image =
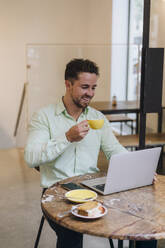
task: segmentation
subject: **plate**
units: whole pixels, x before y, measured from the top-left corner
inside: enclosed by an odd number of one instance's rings
[[[93,191],[85,189],[75,189],[77,190],[72,190],[66,193],[65,196],[66,198],[72,202],[81,203],[87,202],[88,201],[95,200],[97,197],[97,193]]]
[[[103,209],[104,209],[102,213],[98,215],[94,216],[90,217],[92,216],[85,216],[78,214],[76,210],[78,209],[76,208],[82,204],[80,204],[72,207],[71,212],[74,216],[85,219],[95,219],[100,218],[106,215],[108,211],[106,207],[102,205]]]

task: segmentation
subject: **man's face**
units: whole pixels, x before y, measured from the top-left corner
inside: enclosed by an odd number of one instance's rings
[[[70,81],[69,84],[70,84],[69,88],[69,92],[72,99],[72,100],[76,106],[80,108],[84,108],[88,106],[95,93],[95,88],[96,90],[98,76],[94,73],[82,72],[83,73],[79,73],[78,78],[76,81],[75,79],[72,85]]]

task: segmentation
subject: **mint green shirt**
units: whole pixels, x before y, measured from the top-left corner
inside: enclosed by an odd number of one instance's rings
[[[109,160],[111,155],[117,153],[124,152],[127,150],[120,145],[112,132],[109,122],[102,113],[88,106],[79,117],[77,121],[70,116],[67,112],[62,101],[55,105],[50,105],[42,109],[33,115],[29,128],[29,132],[24,154],[25,160],[30,167],[33,168],[40,165],[41,183],[41,187],[48,187],[61,180],[70,177],[80,175],[87,173],[94,173],[98,171],[97,165],[98,155],[101,148]],[[69,142],[66,137],[65,134],[71,127],[86,119],[104,119],[104,124],[102,128],[98,130],[90,129],[87,135],[79,142]]]

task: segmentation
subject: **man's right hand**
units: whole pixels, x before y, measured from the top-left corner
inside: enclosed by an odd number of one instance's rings
[[[89,121],[85,120],[76,125],[72,127],[66,132],[66,136],[68,140],[68,141],[72,142],[76,142],[82,140],[87,134],[89,130],[89,127],[88,122]]]

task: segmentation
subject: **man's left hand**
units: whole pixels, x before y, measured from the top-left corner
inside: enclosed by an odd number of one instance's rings
[[[153,179],[153,183],[154,185],[157,181],[158,183],[157,173],[156,172]]]

